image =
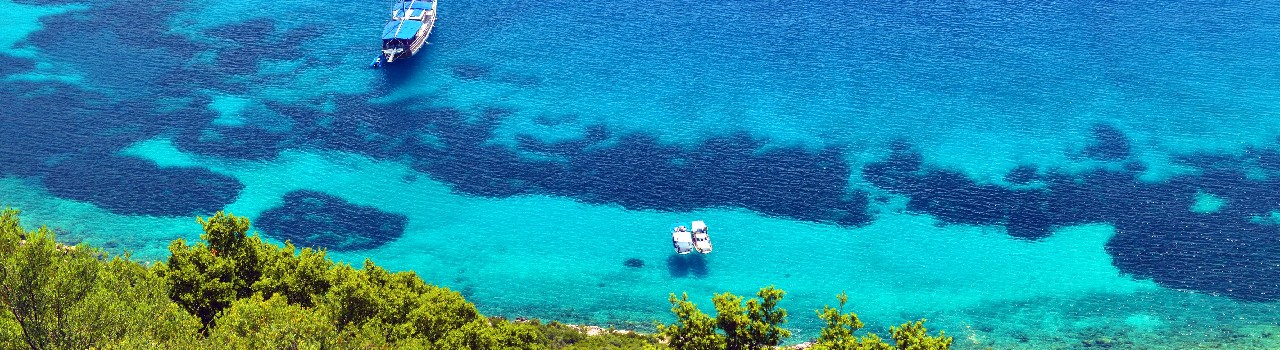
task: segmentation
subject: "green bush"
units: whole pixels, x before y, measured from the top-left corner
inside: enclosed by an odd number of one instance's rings
[[[725,337],[716,332],[717,327],[715,319],[705,314],[693,303],[689,299],[687,293],[678,298],[672,293],[669,297],[672,307],[672,311],[677,317],[676,323],[669,325],[658,325],[658,332],[670,347],[683,350],[719,350],[725,348]]]
[[[953,339],[946,336],[944,332],[935,337],[930,337],[923,324],[925,320],[910,322],[897,327],[891,327],[891,333],[895,343],[892,347],[876,334],[870,333],[858,338],[853,334],[865,326],[854,312],[843,313],[843,308],[849,298],[843,292],[837,296],[839,303],[838,309],[826,305],[823,310],[818,311],[819,318],[826,322],[816,343],[811,349],[820,350],[943,350],[949,349]]]
[[[770,285],[761,289],[756,295],[761,299],[752,299],[743,304],[743,298],[726,292],[712,297],[718,314],[713,318],[700,311],[688,298],[687,293],[678,298],[672,293],[669,298],[677,321],[670,325],[658,325],[659,335],[674,349],[705,350],[734,349],[768,349],[776,347],[792,334],[780,326],[786,323],[786,310],[777,306],[786,293]],[[929,336],[923,320],[908,323],[891,328],[894,345],[888,344],[876,334],[867,334],[859,338],[853,334],[864,326],[855,313],[843,313],[843,308],[847,300],[847,294],[838,294],[839,308],[827,306],[817,312],[818,317],[826,323],[812,350],[948,350],[953,339],[941,333],[937,336]]]
[[[217,322],[209,332],[205,349],[329,349],[338,344],[338,331],[330,320],[322,315],[311,311],[301,306],[289,304],[284,297],[279,295],[266,300],[258,293],[251,297],[235,301],[217,317]]]
[[[479,319],[471,322],[458,329],[450,332],[434,344],[439,349],[459,350],[474,349],[526,349],[535,350],[548,349],[546,336],[538,332],[537,327],[530,325],[513,323],[500,319]]]
[[[83,245],[70,247],[57,244],[53,231],[43,227],[33,231],[23,230],[18,223],[16,210],[4,210],[0,215],[0,300],[6,311],[0,322],[0,338],[12,340],[15,329],[20,343],[31,349],[73,349],[135,347],[144,345],[149,348],[177,348],[187,346],[197,341],[198,321],[168,299],[166,282],[153,270],[123,258],[110,258],[100,251]]]
[[[743,306],[743,298],[726,292],[713,297],[713,302],[717,311],[716,325],[725,334],[725,348],[729,350],[760,349],[775,347],[792,334],[780,326],[786,323],[787,310],[777,307],[778,302],[785,296],[785,292],[772,286],[761,289],[756,295],[761,299],[751,299]]]

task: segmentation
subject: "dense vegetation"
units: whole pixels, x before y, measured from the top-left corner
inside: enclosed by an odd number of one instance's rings
[[[727,293],[714,296],[717,317],[706,316],[686,297],[670,296],[677,322],[660,326],[656,336],[609,332],[588,336],[577,327],[555,323],[517,322],[483,316],[457,292],[425,283],[412,272],[390,272],[366,260],[360,269],[330,260],[324,250],[273,245],[249,233],[249,220],[221,213],[197,220],[203,227],[202,241],[191,244],[180,239],[171,243],[169,260],[145,265],[83,245],[71,247],[58,244],[51,229],[23,230],[15,210],[0,212],[0,350],[13,349],[359,349],[760,349],[775,347],[791,335],[783,326],[788,313],[777,305],[786,293],[768,286],[750,300]],[[871,335],[855,338],[853,333],[863,326],[854,314],[828,307],[817,314],[828,323],[816,345],[819,349],[948,349],[951,337],[930,337],[920,321],[893,328],[894,347]]]
[[[762,289],[757,293],[758,299],[751,299],[743,306],[742,297],[727,293],[714,295],[713,300],[717,314],[715,318],[704,313],[691,302],[686,294],[678,298],[673,293],[669,298],[678,321],[671,325],[659,325],[659,335],[670,347],[679,349],[714,350],[749,350],[774,348],[791,335],[789,331],[781,327],[786,321],[787,311],[776,306],[786,293],[771,286]],[[864,326],[855,313],[843,313],[843,307],[847,300],[847,295],[842,293],[838,296],[839,308],[828,306],[816,313],[826,323],[819,336],[808,349],[819,350],[949,350],[953,340],[942,332],[937,336],[929,336],[923,320],[907,323],[890,329],[894,344],[887,343],[877,335],[869,333],[858,338],[853,334]]]

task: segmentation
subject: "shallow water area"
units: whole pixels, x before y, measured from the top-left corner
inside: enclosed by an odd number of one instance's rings
[[[274,164],[223,162],[185,155],[163,139],[144,142],[127,149],[126,154],[150,159],[167,167],[203,163],[246,184],[246,191],[226,210],[256,218],[277,203],[282,194],[301,189],[319,191],[410,218],[404,237],[374,249],[331,253],[333,257],[353,263],[368,257],[392,269],[414,270],[426,279],[458,290],[474,299],[495,301],[479,304],[485,312],[522,317],[548,317],[572,321],[646,328],[648,320],[667,319],[664,295],[681,291],[704,296],[725,291],[747,294],[762,285],[775,284],[788,290],[788,305],[796,315],[791,323],[802,336],[811,336],[819,325],[804,312],[832,303],[834,289],[850,292],[850,303],[870,325],[882,327],[903,318],[928,317],[947,329],[986,327],[981,344],[1016,338],[1020,335],[993,334],[994,326],[982,310],[997,305],[1057,304],[1059,308],[1035,311],[1056,315],[1072,312],[1072,300],[1105,300],[1144,304],[1158,288],[1149,281],[1135,280],[1116,271],[1102,246],[1115,232],[1105,224],[1065,228],[1045,240],[1033,242],[1010,238],[999,230],[977,227],[944,227],[930,217],[907,214],[884,214],[873,225],[852,229],[775,219],[735,210],[713,210],[690,213],[636,212],[542,196],[525,196],[502,199],[480,199],[452,194],[443,184],[421,177],[405,182],[369,181],[368,176],[400,178],[413,172],[405,166],[348,154],[285,153]],[[673,256],[665,241],[653,239],[653,229],[693,217],[715,224],[717,251],[711,255]],[[1097,308],[1089,316],[1103,319],[1117,317]],[[641,259],[645,266],[637,268],[625,266],[626,259]],[[1054,339],[1077,336],[1068,329]],[[1178,313],[1163,317],[1189,317]]]

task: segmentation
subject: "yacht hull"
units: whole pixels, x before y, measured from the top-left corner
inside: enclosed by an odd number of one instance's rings
[[[380,55],[374,66],[406,59],[415,55],[427,44],[427,40],[432,32],[436,18],[436,0],[398,0],[392,7],[391,19],[384,26],[382,38],[382,47]]]

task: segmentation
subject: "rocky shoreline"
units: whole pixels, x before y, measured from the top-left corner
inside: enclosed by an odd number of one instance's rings
[[[1015,350],[1020,349],[1035,350],[1054,349],[1097,349],[1120,350],[1159,349],[1177,350],[1186,349],[1216,349],[1269,350],[1280,349],[1280,325],[1259,325],[1236,328],[1232,327],[1221,327],[1222,336],[1210,339],[1188,340],[1160,336],[1159,334],[1098,336],[1074,341],[1068,341],[1064,339],[1060,342],[1028,341],[1014,344],[976,341],[977,337],[971,337],[966,341],[957,341],[952,347],[957,350],[970,349],[990,349],[995,348]],[[557,325],[572,329],[586,336],[623,335],[654,336],[652,334],[592,325],[570,324],[551,322]],[[812,348],[816,341],[811,339],[797,344],[778,347],[787,350],[804,350]],[[540,322],[536,319],[516,318],[515,322],[525,323]]]

